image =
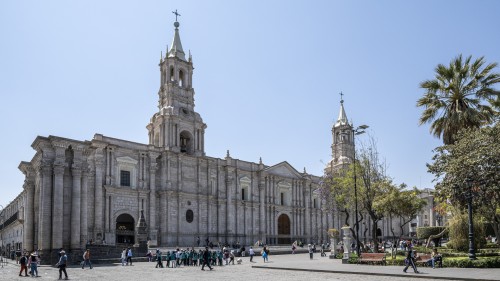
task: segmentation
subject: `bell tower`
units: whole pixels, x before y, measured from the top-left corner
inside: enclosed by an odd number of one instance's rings
[[[194,98],[195,92],[192,86],[193,64],[191,53],[187,59],[183,50],[179,34],[179,28],[180,24],[177,20],[177,16],[181,16],[176,12],[176,20],[174,24],[175,29],[172,43],[165,56],[161,55],[159,64],[160,70],[160,87],[158,93],[158,112],[154,114],[147,126],[149,137],[149,144],[176,152],[197,156],[204,156],[204,137],[206,126],[201,117],[194,109]]]
[[[341,93],[340,109],[337,121],[335,123],[332,128],[332,138],[333,140],[331,148],[332,150],[332,159],[328,163],[325,169],[325,174],[332,174],[338,172],[343,169],[348,167],[349,164],[352,163],[354,155],[353,130],[352,124],[349,124],[344,108],[343,94]]]

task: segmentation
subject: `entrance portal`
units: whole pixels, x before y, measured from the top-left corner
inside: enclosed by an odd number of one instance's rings
[[[278,218],[278,244],[291,244],[290,229],[290,221],[289,217],[285,214],[281,214]]]
[[[135,242],[135,222],[132,216],[128,214],[121,214],[116,220],[116,243],[119,244],[134,244]]]

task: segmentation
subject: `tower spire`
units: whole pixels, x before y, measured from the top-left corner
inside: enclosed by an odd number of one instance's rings
[[[348,124],[348,120],[344,109],[343,102],[344,104],[343,95],[344,95],[341,91],[340,93],[341,98],[340,103],[340,109],[337,121],[336,120],[335,126],[345,125]]]
[[[174,23],[175,31],[173,40],[171,45],[170,50],[167,54],[167,57],[176,57],[184,61],[186,61],[184,52],[182,46],[179,34],[179,29],[178,29],[180,25],[178,21],[177,22],[177,17],[181,15],[177,11],[173,12],[175,11],[171,12],[174,13],[176,17],[176,21]]]

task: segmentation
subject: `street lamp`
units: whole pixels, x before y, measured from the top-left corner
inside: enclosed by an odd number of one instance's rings
[[[469,259],[472,260],[476,260],[475,249],[474,240],[474,236],[473,215],[473,211],[472,202],[473,196],[472,191],[473,185],[473,181],[471,178],[467,178],[466,181],[466,185],[468,189],[467,196],[468,212],[469,218],[468,216],[469,222]]]
[[[366,129],[370,126],[364,125],[362,125],[357,127],[357,128],[352,130],[353,142],[353,150],[354,176],[354,180],[355,202],[355,216],[356,224],[355,222],[356,232],[356,251],[358,258],[360,254],[360,248],[359,231],[358,210],[358,205],[357,188],[357,184],[356,163],[356,159],[355,140],[355,136],[358,135],[365,133],[365,129]]]

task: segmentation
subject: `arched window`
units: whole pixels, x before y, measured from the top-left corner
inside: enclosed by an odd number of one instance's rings
[[[192,135],[187,131],[182,131],[179,138],[180,142],[180,150],[181,152],[191,154],[193,151]]]
[[[184,87],[184,73],[181,69],[179,72],[179,85],[180,87]]]
[[[170,81],[174,81],[175,79],[174,70],[173,66],[171,67],[170,68],[169,74],[170,78],[169,77]]]

